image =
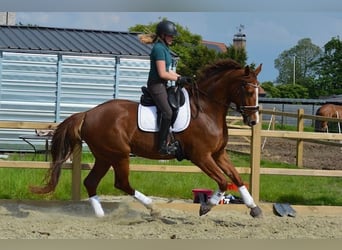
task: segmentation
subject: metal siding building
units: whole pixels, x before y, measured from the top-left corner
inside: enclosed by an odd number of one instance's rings
[[[53,28],[30,26],[0,26],[0,120],[15,121],[60,122],[73,113],[86,110],[112,98],[128,99],[138,101],[141,94],[141,86],[146,84],[150,66],[149,55],[152,46],[143,44],[138,40],[138,33],[72,29]],[[19,149],[30,149],[17,137],[22,133],[30,133],[34,131],[28,131],[8,129],[0,129],[0,151]],[[176,65],[177,56],[173,53],[174,65]]]

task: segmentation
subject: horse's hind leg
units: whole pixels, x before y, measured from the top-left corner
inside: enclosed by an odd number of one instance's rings
[[[94,165],[87,177],[86,177],[84,181],[84,185],[86,188],[88,194],[89,200],[94,210],[97,217],[102,217],[104,216],[104,212],[101,205],[96,191],[99,183],[104,176],[108,171],[111,165],[108,163],[97,160],[96,160]]]
[[[132,196],[140,202],[147,208],[151,211],[151,215],[155,215],[153,216],[159,215],[159,212],[153,206],[152,199],[146,196],[142,193],[134,189],[130,186],[129,179],[129,156],[128,158],[122,159],[114,164],[115,178],[115,187],[119,189]]]

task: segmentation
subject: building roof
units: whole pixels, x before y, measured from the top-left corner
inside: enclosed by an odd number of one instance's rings
[[[223,43],[218,42],[208,41],[203,40],[202,43],[204,45],[209,49],[213,49],[214,50],[217,52],[223,53],[227,51],[227,46]]]
[[[342,94],[338,95],[335,95],[323,98],[326,102],[327,103],[336,104],[341,105],[342,103]]]
[[[59,28],[32,26],[10,26],[0,25],[0,51],[24,52],[37,53],[50,53],[73,54],[87,54],[109,56],[117,56],[148,57],[151,50],[151,45],[147,45],[140,42],[138,38],[138,33],[130,32],[122,32],[80,29]]]

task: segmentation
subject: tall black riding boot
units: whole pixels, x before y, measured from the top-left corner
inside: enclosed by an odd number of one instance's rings
[[[168,136],[171,123],[171,120],[163,118],[162,117],[161,121],[159,133],[159,141],[158,139],[159,145],[159,152],[162,154],[172,154],[174,155],[177,149],[176,145],[173,143],[168,143]]]

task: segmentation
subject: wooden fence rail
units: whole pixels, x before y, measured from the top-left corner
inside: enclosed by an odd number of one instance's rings
[[[273,137],[297,139],[300,142],[304,140],[331,140],[342,141],[342,134],[307,132],[303,132],[303,119],[315,119],[317,116],[312,116],[304,115],[302,110],[299,110],[297,114],[274,111],[262,110],[262,113],[266,113],[278,115],[293,116],[298,118],[298,131],[276,131],[262,130],[261,122],[252,128],[246,129],[229,129],[229,134],[232,135],[251,137],[251,153],[250,166],[236,168],[242,174],[250,174],[250,182],[249,187],[252,195],[257,202],[259,201],[260,179],[260,174],[287,175],[320,176],[342,177],[342,170],[322,170],[300,169],[289,169],[261,168],[260,164],[261,156],[261,137]],[[74,149],[73,154],[73,159],[72,163],[64,163],[63,168],[72,169],[72,200],[81,200],[81,170],[91,169],[93,165],[89,163],[81,163],[82,148],[81,145]],[[177,172],[190,173],[201,172],[201,170],[195,166],[181,166],[159,165],[140,165],[136,164],[130,166],[132,171],[147,171],[170,172]],[[0,128],[31,129],[49,129],[54,128],[58,125],[57,123],[29,122],[16,122],[0,121]],[[26,161],[9,161],[0,161],[0,168],[49,168],[50,162]],[[297,143],[297,165],[301,166],[303,147],[303,143]],[[337,119],[328,119],[334,121]],[[262,122],[262,115],[260,119]]]

